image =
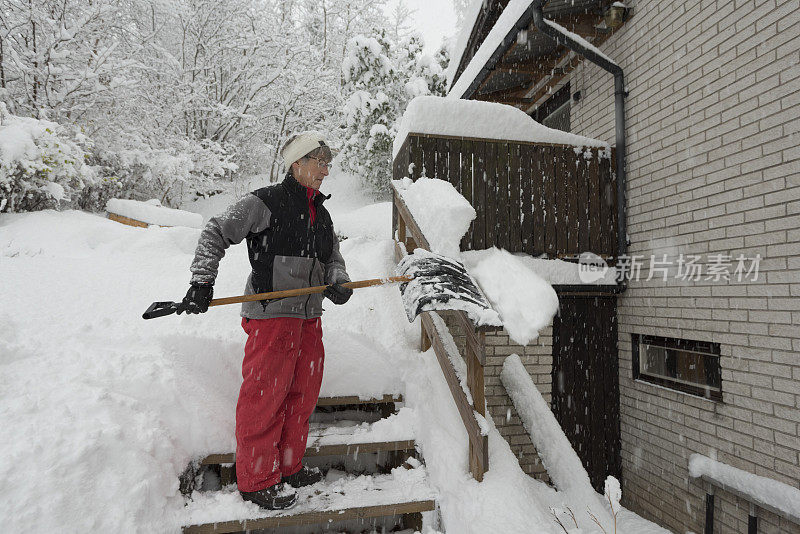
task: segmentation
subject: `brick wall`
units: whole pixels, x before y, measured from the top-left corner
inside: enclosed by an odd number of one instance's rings
[[[540,392],[548,403],[551,401],[552,367],[552,326],[542,331],[536,343],[525,347],[513,343],[505,330],[486,333],[486,363],[484,367],[487,417],[491,416],[499,432],[506,440],[517,457],[524,472],[541,480],[550,480],[512,402],[500,380],[503,362],[508,355],[518,354]],[[458,325],[449,312],[439,312],[447,325],[462,356],[465,354],[465,339]]]
[[[626,109],[628,142],[627,195],[630,254],[657,255],[701,254],[704,264],[710,254],[762,256],[758,281],[684,282],[677,279],[632,281],[619,302],[621,420],[624,504],[676,532],[703,532],[704,489],[688,476],[687,461],[692,452],[710,455],[730,465],[798,487],[800,483],[800,140],[800,11],[796,0],[726,0],[687,2],[672,0],[628,0],[635,10],[633,18],[601,48],[624,68],[629,96]],[[631,333],[665,336],[721,343],[723,402],[719,403],[632,380]],[[572,132],[614,142],[613,78],[585,62],[571,75],[571,91],[581,91],[582,99],[571,107]],[[730,495],[717,494],[717,532],[746,532],[747,504]],[[760,532],[800,532],[800,528],[764,512]]]

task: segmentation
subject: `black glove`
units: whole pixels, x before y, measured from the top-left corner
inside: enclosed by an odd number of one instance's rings
[[[328,285],[322,294],[334,303],[334,304],[339,305],[346,303],[349,299],[353,292],[353,290],[338,283],[334,284]]]
[[[208,283],[192,283],[183,300],[178,306],[176,312],[180,314],[185,311],[188,314],[197,314],[206,312],[213,297],[213,285]]]

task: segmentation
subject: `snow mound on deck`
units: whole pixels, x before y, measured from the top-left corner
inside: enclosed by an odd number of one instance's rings
[[[413,182],[407,178],[393,182],[430,245],[431,251],[452,258],[459,258],[461,239],[468,230],[471,223],[476,217],[476,211],[472,206],[448,181],[423,177]]]
[[[203,224],[203,218],[200,214],[162,206],[156,198],[145,202],[141,201],[122,199],[110,199],[106,206],[107,212],[116,214],[149,224],[168,227],[181,226],[193,228],[201,228]]]
[[[499,314],[506,330],[513,341],[520,345],[525,345],[538,338],[539,331],[549,325],[558,309],[558,298],[554,289],[519,257],[495,247],[480,251],[469,251],[462,254],[466,266],[469,272],[476,280],[492,306]]]
[[[602,285],[616,285],[616,269],[606,267],[600,268],[588,263],[581,264],[557,259],[550,259],[536,258],[526,254],[514,253],[514,257],[548,283],[555,285],[583,285],[587,284]],[[462,252],[462,257],[466,264],[478,263],[480,259],[489,254],[492,249],[485,250],[471,250]]]
[[[394,141],[392,158],[395,158],[407,136],[412,133],[525,142],[563,144],[584,147],[609,147],[606,142],[546,127],[534,120],[522,110],[508,105],[489,102],[430,96],[419,96],[410,102],[402,118]]]

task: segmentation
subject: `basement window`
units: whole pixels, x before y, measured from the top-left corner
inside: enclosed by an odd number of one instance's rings
[[[632,334],[633,368],[633,379],[641,380],[686,393],[722,402],[720,358],[720,345],[716,343],[644,335]]]

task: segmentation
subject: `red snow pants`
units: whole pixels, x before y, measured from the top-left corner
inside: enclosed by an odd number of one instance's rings
[[[278,483],[282,477],[299,472],[305,451],[309,427],[308,420],[316,405],[323,375],[324,350],[322,340],[321,318],[303,319],[282,317],[269,319],[243,319],[242,326],[248,335],[242,369],[243,379],[236,410],[236,472],[239,491],[257,491]]]

